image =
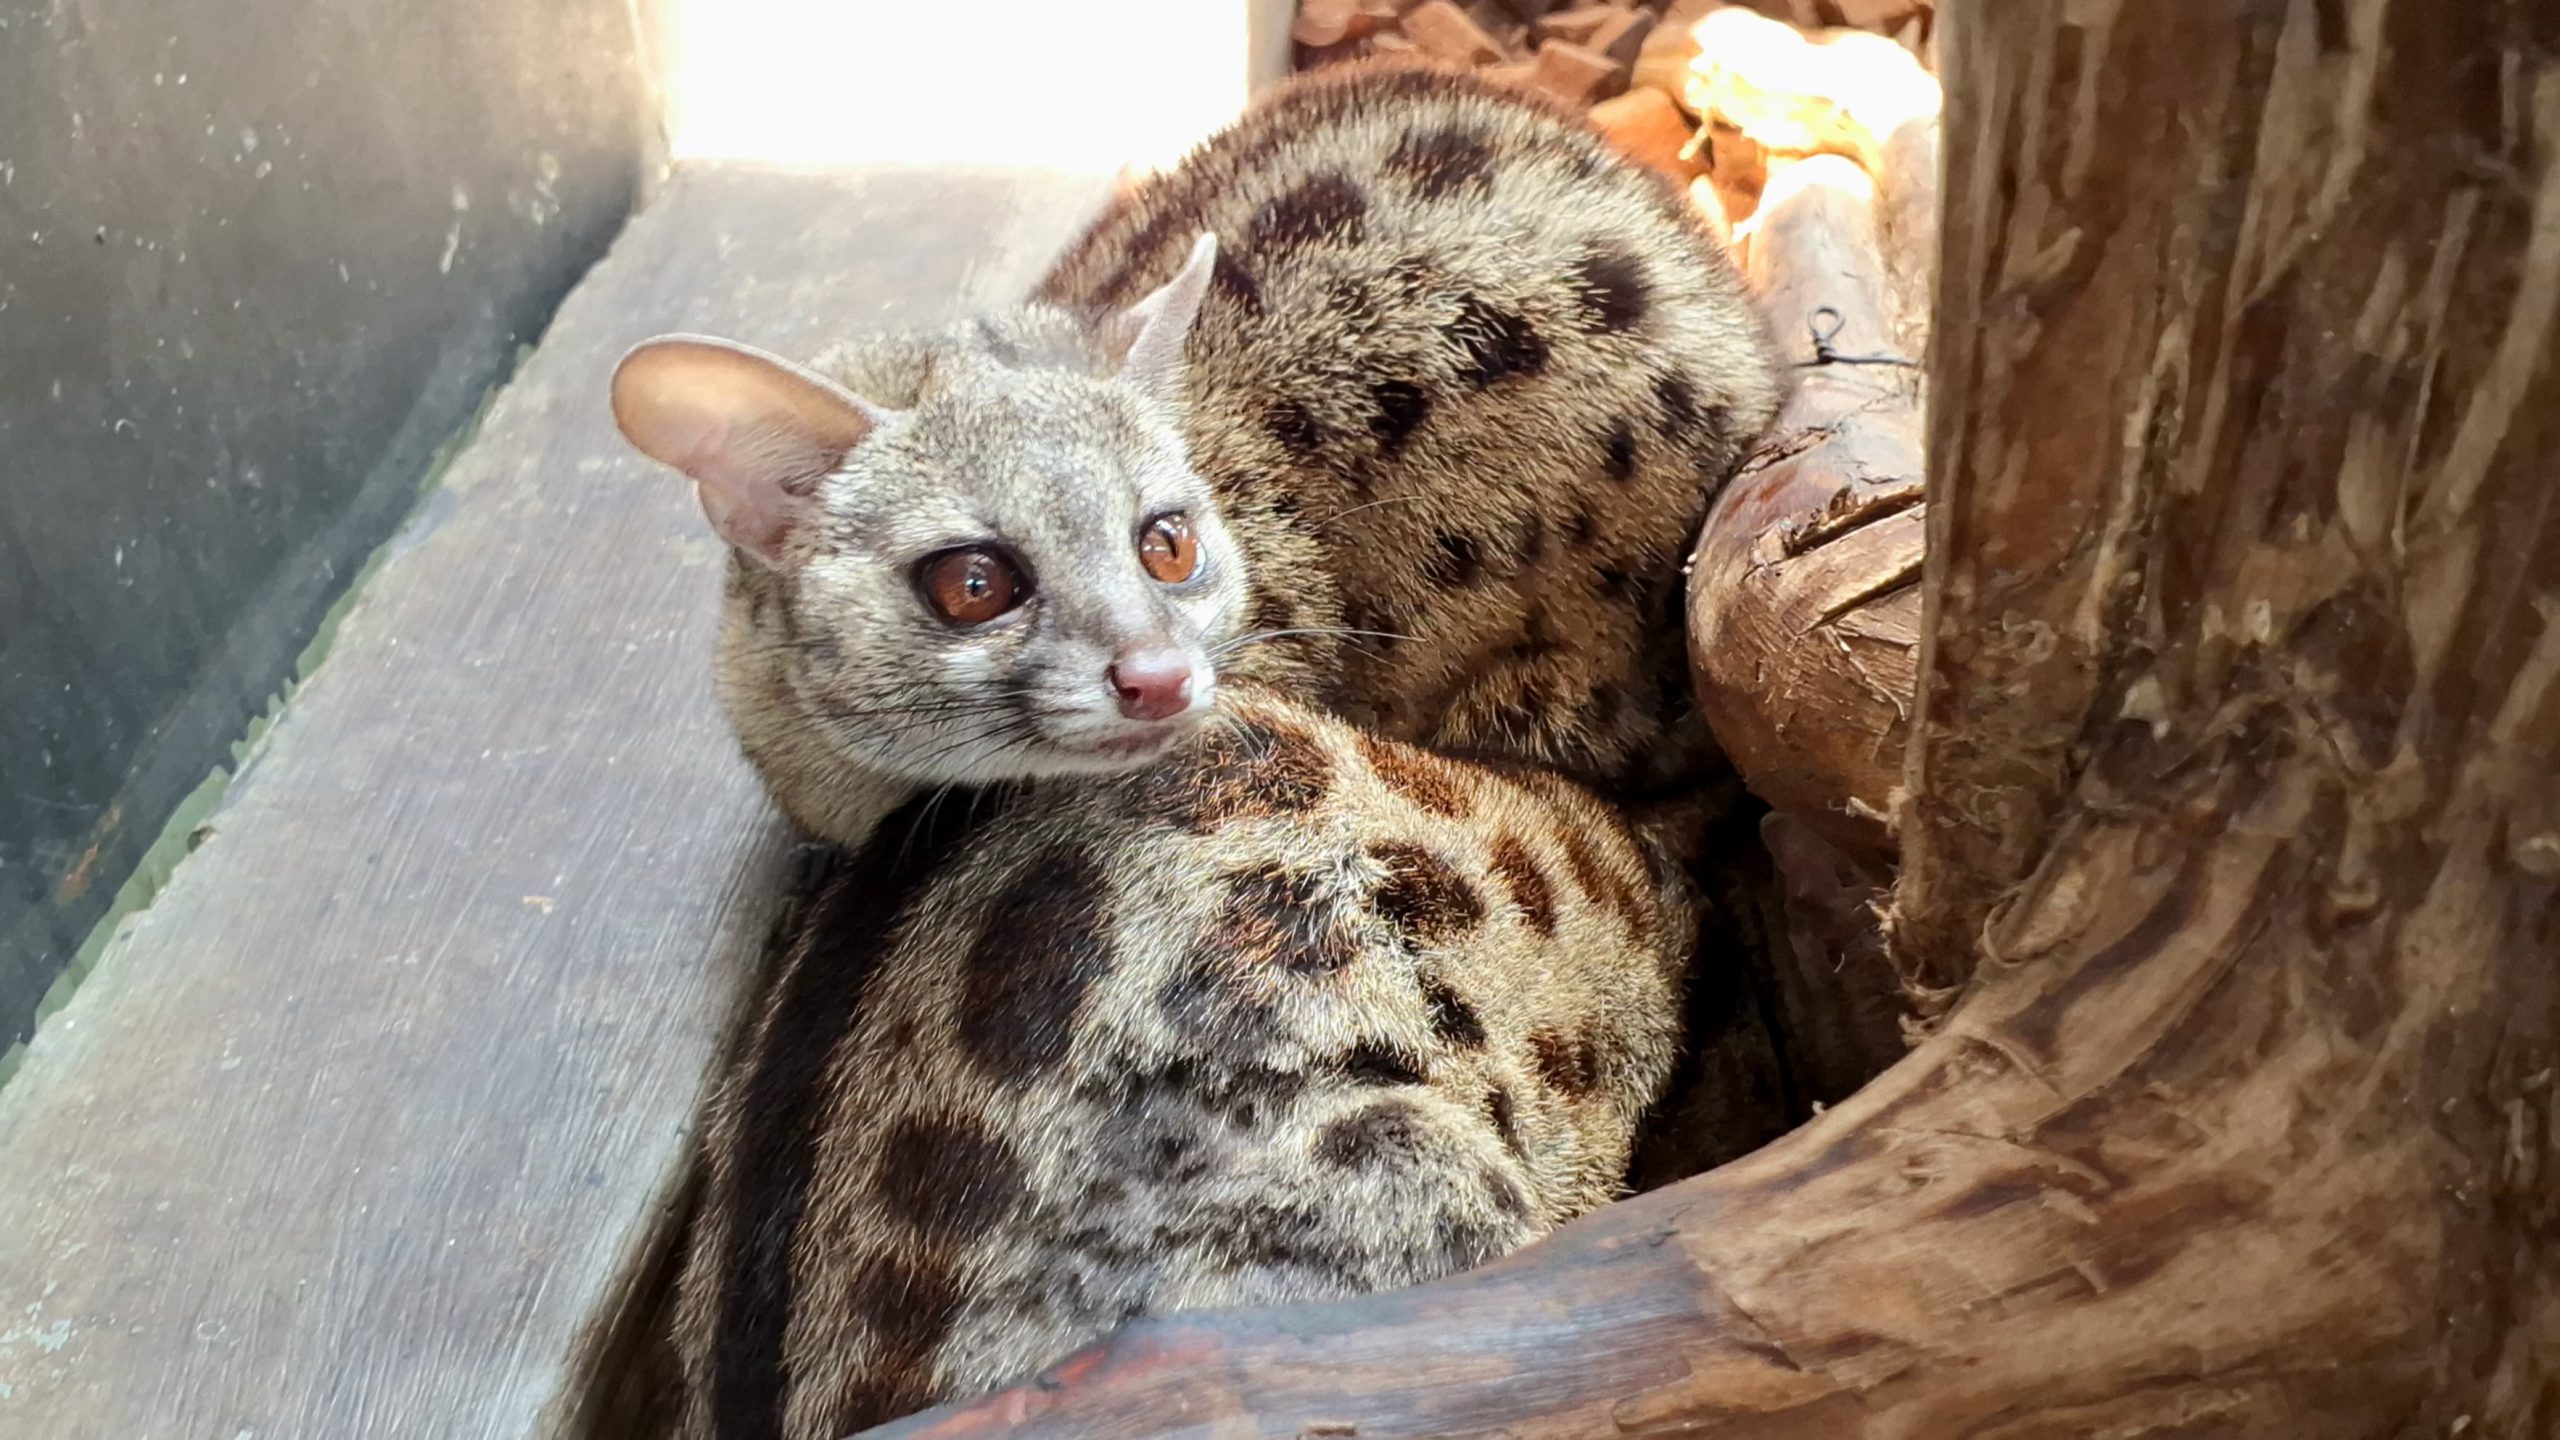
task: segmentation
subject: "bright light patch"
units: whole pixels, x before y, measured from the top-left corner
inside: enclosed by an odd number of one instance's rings
[[[1248,6],[1243,0],[1125,0],[1112,4],[1030,0],[667,0],[664,43],[672,151],[677,158],[750,160],[785,165],[889,163],[1018,165],[1105,174],[1127,163],[1161,166],[1235,115],[1247,96]]]

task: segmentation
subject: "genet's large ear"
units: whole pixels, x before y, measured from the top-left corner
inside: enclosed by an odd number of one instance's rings
[[[636,449],[692,478],[701,504],[717,533],[732,546],[768,562],[776,561],[817,480],[833,470],[878,424],[883,414],[847,390],[800,366],[749,347],[706,337],[671,335],[648,340],[623,357],[612,378],[611,405],[618,428]]]
[[[1185,344],[1211,281],[1217,257],[1218,242],[1215,233],[1204,231],[1196,238],[1181,270],[1168,282],[1105,323],[1112,342],[1125,344],[1119,376],[1166,404],[1178,403],[1182,395]]]

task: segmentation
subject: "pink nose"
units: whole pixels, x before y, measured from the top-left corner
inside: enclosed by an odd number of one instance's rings
[[[1190,704],[1193,688],[1193,670],[1181,651],[1164,645],[1123,653],[1107,668],[1106,677],[1116,691],[1121,712],[1128,718],[1151,721],[1167,719],[1184,711]]]

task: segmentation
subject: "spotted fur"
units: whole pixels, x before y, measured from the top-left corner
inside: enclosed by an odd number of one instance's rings
[[[1569,785],[1529,784],[1388,742],[1250,688],[1231,687],[1201,740],[1149,771],[912,806],[886,823],[808,922],[715,1109],[708,1133],[708,1189],[681,1283],[678,1323],[690,1434],[727,1440],[829,1440],[907,1411],[1019,1379],[1134,1315],[1337,1296],[1426,1281],[1505,1253],[1615,1194],[1636,1119],[1666,1078],[1674,1045],[1686,897],[1656,880],[1613,812]]]
[[[1215,574],[1163,621],[1214,657],[1219,674],[1277,683],[1383,735],[1461,753],[1554,766],[1611,794],[1682,778],[1706,740],[1674,678],[1685,675],[1678,566],[1716,488],[1773,414],[1778,388],[1764,333],[1724,253],[1666,181],[1621,159],[1578,117],[1463,76],[1413,68],[1341,68],[1286,84],[1170,172],[1123,195],[1066,251],[1029,304],[933,335],[859,338],[818,358],[814,370],[935,438],[871,455],[817,485],[825,524],[791,540],[779,564],[735,561],[721,656],[723,692],[747,752],[782,805],[807,827],[846,844],[918,786],[1021,778],[1052,713],[1101,683],[1066,621],[960,640],[919,622],[896,540],[938,509],[1002,528],[1045,577],[1062,617],[1148,614],[1138,597],[1090,603],[1067,588],[1129,570],[1127,474],[1152,475],[1199,511]],[[1183,349],[1178,414],[1113,386],[1122,318],[1173,284],[1204,232],[1217,246]]]
[[[1338,67],[1281,88],[1171,171],[1116,201],[1054,268],[1039,297],[1081,313],[1102,313],[1165,281],[1202,229],[1219,236],[1222,285],[1190,331],[1187,439],[1194,464],[1218,491],[1260,585],[1286,589],[1296,625],[1388,631],[1398,638],[1302,634],[1257,647],[1241,670],[1319,687],[1339,711],[1385,734],[1451,750],[1535,761],[1611,789],[1703,737],[1656,675],[1679,671],[1678,568],[1716,488],[1773,416],[1779,389],[1765,334],[1723,251],[1658,175],[1622,162],[1579,117],[1461,75],[1403,65]],[[1285,521],[1268,507],[1275,492],[1294,502]],[[1321,564],[1304,564],[1307,535],[1317,537]]]

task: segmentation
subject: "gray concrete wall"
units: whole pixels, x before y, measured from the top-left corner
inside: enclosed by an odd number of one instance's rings
[[[280,685],[329,604],[412,504],[433,457],[618,229],[658,165],[658,107],[633,0],[232,0],[222,4],[0,0],[0,1048],[26,1032],[37,1004],[163,825]]]

